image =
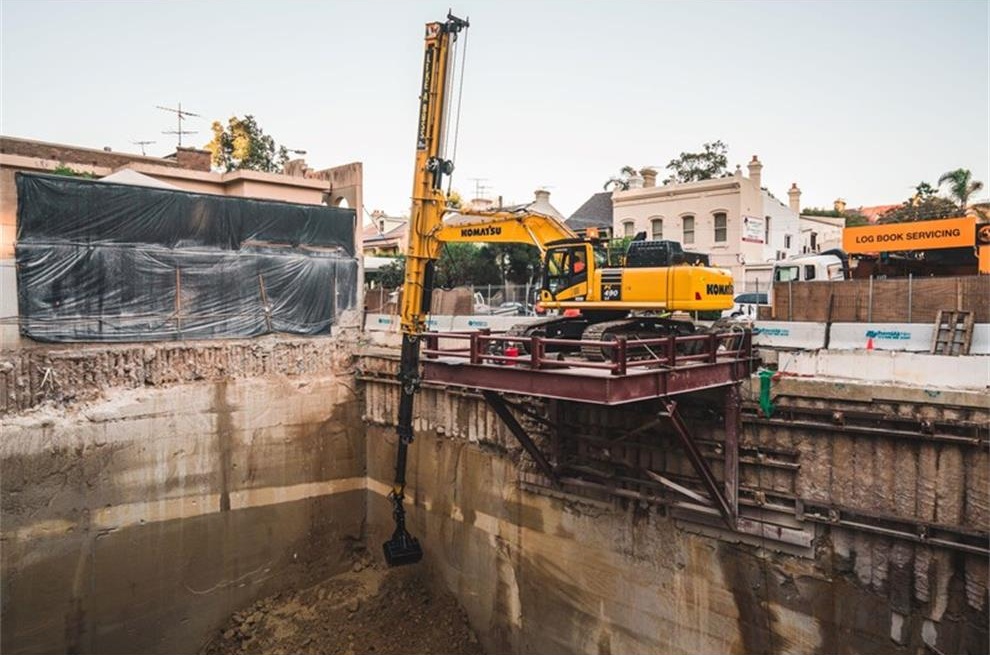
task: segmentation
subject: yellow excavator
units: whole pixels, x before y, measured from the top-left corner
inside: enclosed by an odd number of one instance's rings
[[[420,101],[413,190],[400,318],[402,345],[398,377],[401,391],[397,428],[398,438],[394,483],[390,495],[395,526],[392,537],[382,545],[389,566],[417,563],[423,556],[421,545],[405,528],[404,492],[408,448],[413,440],[413,403],[420,384],[420,345],[430,307],[436,261],[444,242],[506,242],[535,244],[542,252],[541,306],[558,314],[515,329],[520,337],[539,335],[554,338],[603,342],[623,335],[645,337],[693,332],[693,325],[686,321],[672,321],[657,312],[722,310],[733,306],[732,278],[728,271],[707,266],[703,257],[683,252],[676,242],[640,240],[630,244],[622,266],[609,266],[606,241],[593,233],[579,236],[557,219],[528,209],[479,211],[449,209],[442,182],[453,172],[453,163],[443,155],[448,97],[452,83],[452,49],[459,35],[470,26],[468,21],[449,14],[445,21],[427,23]]]
[[[512,211],[489,211],[453,210],[431,233],[434,240],[440,242],[527,243],[539,247],[542,264],[539,303],[542,310],[558,315],[515,327],[512,332],[520,337],[539,336],[551,338],[596,341],[613,339],[621,335],[648,338],[658,336],[691,334],[696,327],[688,321],[665,318],[669,312],[699,312],[723,310],[733,307],[734,290],[731,274],[726,270],[707,266],[707,256],[683,251],[679,243],[671,241],[649,241],[639,238],[629,243],[621,264],[609,265],[617,256],[609,251],[609,239],[601,238],[594,227],[581,237],[556,217],[531,211],[525,207]]]

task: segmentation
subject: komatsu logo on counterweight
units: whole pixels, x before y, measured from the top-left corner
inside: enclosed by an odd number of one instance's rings
[[[708,295],[733,295],[733,285],[729,284],[728,285],[722,284],[707,284],[706,291]]]
[[[460,231],[460,237],[477,237],[496,236],[501,234],[501,227],[493,226],[488,226],[484,227],[478,227],[462,228]]]

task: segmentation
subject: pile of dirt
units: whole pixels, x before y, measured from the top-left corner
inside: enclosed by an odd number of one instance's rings
[[[329,579],[306,589],[270,596],[235,614],[201,652],[205,655],[241,655],[251,653],[282,655],[301,653],[352,655],[360,653],[395,654],[438,653],[479,655],[484,652],[453,595],[433,589],[422,565],[387,570],[376,564],[356,563],[352,571]]]

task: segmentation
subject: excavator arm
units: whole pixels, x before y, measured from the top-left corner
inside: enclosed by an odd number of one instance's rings
[[[413,440],[413,410],[414,398],[420,384],[419,360],[420,352],[420,337],[425,330],[433,286],[433,271],[440,245],[433,235],[440,228],[447,199],[442,187],[443,181],[453,170],[452,162],[443,158],[443,142],[448,91],[451,87],[452,47],[459,33],[470,25],[467,21],[448,14],[446,21],[427,23],[426,28],[423,73],[420,95],[413,191],[400,319],[402,338],[399,378],[401,394],[397,422],[398,440],[394,484],[390,493],[395,529],[391,538],[382,545],[388,566],[416,563],[422,558],[422,548],[405,526],[404,494],[408,448]]]
[[[441,242],[518,243],[535,245],[544,255],[548,243],[565,239],[578,239],[578,235],[563,223],[551,216],[525,210],[516,212],[507,211],[481,212],[464,210],[450,216],[439,225],[433,234],[435,240]]]

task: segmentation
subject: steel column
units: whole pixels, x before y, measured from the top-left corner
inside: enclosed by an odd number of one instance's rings
[[[738,516],[739,448],[739,430],[741,422],[740,410],[741,406],[739,389],[738,385],[734,384],[727,387],[725,391],[724,414],[724,485],[726,498],[733,517]]]

